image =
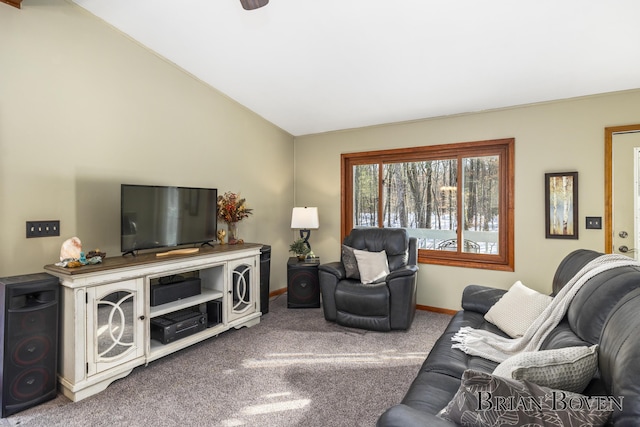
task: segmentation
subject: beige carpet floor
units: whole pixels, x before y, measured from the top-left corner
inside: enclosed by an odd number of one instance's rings
[[[132,426],[283,426],[373,426],[382,412],[401,400],[433,344],[451,318],[447,315],[418,310],[410,331],[380,333],[342,327],[323,319],[322,309],[287,309],[287,295],[283,294],[270,300],[270,309],[258,326],[230,331],[134,370],[130,375],[113,383],[103,392],[75,403],[60,395],[55,399],[1,420],[0,426]]]

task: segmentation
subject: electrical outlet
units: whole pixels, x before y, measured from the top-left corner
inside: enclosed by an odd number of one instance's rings
[[[600,217],[586,217],[586,229],[602,229],[602,218]]]
[[[51,220],[49,221],[26,221],[26,237],[28,238],[41,237],[60,236],[60,220]]]

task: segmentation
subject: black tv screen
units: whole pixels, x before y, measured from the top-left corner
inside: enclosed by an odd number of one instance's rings
[[[168,247],[209,242],[215,240],[217,225],[217,189],[121,184],[121,249],[123,253],[133,253],[138,250]]]

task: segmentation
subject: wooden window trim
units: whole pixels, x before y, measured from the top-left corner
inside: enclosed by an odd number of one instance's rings
[[[499,255],[464,253],[459,250],[455,252],[420,249],[418,259],[420,263],[506,271],[514,271],[514,218],[515,138],[501,139],[428,146],[349,153],[342,153],[341,158],[341,241],[345,238],[353,227],[353,166],[365,164],[379,163],[381,172],[383,163],[404,162],[480,156],[497,154],[501,156],[500,178],[500,199],[499,214],[500,218]],[[458,192],[458,206],[462,206],[462,192]],[[382,192],[380,188],[379,205],[383,202]],[[457,233],[460,238],[461,229]]]

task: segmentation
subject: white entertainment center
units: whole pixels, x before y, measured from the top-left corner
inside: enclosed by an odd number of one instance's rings
[[[196,253],[170,252],[163,257],[153,253],[134,256],[105,258],[104,263],[73,268],[65,268],[52,265],[45,266],[45,270],[60,279],[61,295],[59,384],[63,394],[75,402],[102,391],[116,379],[126,377],[134,368],[231,329],[252,326],[260,322],[260,252],[262,244],[239,244],[200,248]],[[209,316],[208,325],[198,325],[197,332],[187,331],[185,336],[165,344],[151,337],[152,320],[185,311],[206,313],[213,307],[219,310]],[[164,279],[182,275],[198,277],[201,285],[201,293],[151,307],[150,297],[151,287]]]

